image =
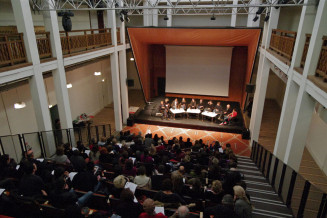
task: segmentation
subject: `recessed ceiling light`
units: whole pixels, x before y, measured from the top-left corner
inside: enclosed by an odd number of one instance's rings
[[[134,61],[135,60],[132,56],[132,58],[130,58],[130,61]]]
[[[54,105],[49,105],[49,108],[52,108],[53,106]]]
[[[102,82],[105,82],[105,79],[102,79]]]
[[[95,77],[96,76],[100,76],[101,74],[101,72],[94,72]]]
[[[24,102],[18,102],[14,104],[14,108],[17,109],[21,109],[26,107],[26,103]]]
[[[72,88],[72,84],[70,82],[68,85],[67,83],[67,88]]]

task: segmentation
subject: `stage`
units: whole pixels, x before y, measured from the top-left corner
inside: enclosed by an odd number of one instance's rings
[[[215,119],[213,123],[210,119],[202,119],[201,114],[199,117],[195,116],[190,116],[187,120],[186,116],[176,115],[174,120],[172,117],[168,120],[162,119],[162,117],[156,115],[159,111],[160,100],[161,101],[165,99],[164,97],[157,97],[145,106],[144,109],[139,109],[134,115],[134,121],[137,123],[166,126],[182,128],[194,129],[214,131],[234,133],[241,133],[244,129],[244,122],[243,117],[241,111],[240,104],[237,102],[224,101],[220,101],[224,109],[227,104],[231,104],[231,108],[235,108],[238,114],[236,122],[226,125],[218,125],[221,123]],[[176,98],[169,98],[169,102],[171,102]],[[207,100],[203,100],[204,104],[207,105]],[[216,105],[217,101],[213,101],[213,104]],[[185,100],[189,103],[190,98]],[[178,99],[179,103],[181,100],[179,97]],[[197,104],[199,101],[197,98]]]

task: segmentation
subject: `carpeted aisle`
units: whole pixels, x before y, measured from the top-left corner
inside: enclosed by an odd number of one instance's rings
[[[141,132],[143,136],[147,133],[152,133],[153,135],[158,134],[159,137],[163,135],[166,140],[172,139],[174,137],[180,138],[178,137],[182,136],[185,142],[187,138],[190,138],[193,143],[196,140],[202,139],[205,144],[212,144],[216,141],[220,142],[224,149],[227,143],[231,144],[232,148],[237,155],[249,157],[251,152],[249,144],[249,140],[243,140],[241,134],[228,133],[209,131],[190,129],[179,128],[162,126],[158,126],[143,124],[135,124],[131,127],[125,127],[123,131],[128,131],[128,130],[132,133],[137,134]]]

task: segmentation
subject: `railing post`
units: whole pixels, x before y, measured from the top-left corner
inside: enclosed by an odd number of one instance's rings
[[[272,156],[272,153],[270,153],[269,160],[268,159],[267,173],[266,178],[268,178],[269,180],[271,166],[272,158],[273,154]]]
[[[95,41],[95,37],[94,30],[92,28],[91,32],[93,40],[93,46],[91,47],[95,48],[95,43],[96,45]]]
[[[88,139],[90,145],[91,143],[91,134],[90,125],[89,123],[87,127],[88,133]]]
[[[254,160],[254,158],[256,147],[256,143],[254,140],[252,144],[251,159]]]
[[[10,64],[13,65],[14,65],[12,53],[10,42],[8,39],[8,37],[9,36],[5,35],[6,46],[7,46],[9,56]]]
[[[284,181],[286,170],[286,164],[283,164],[283,167],[281,176],[279,185],[278,190],[278,194],[281,195]]]
[[[109,132],[111,138],[111,124],[109,124]]]
[[[84,34],[86,43],[86,50],[88,50],[88,37],[86,31],[87,30],[84,30]]]
[[[27,150],[26,147],[25,139],[23,139],[21,135],[19,133],[18,136],[19,140],[22,153]],[[22,140],[23,141],[24,141],[24,146],[23,144]],[[25,151],[24,149],[25,146]]]
[[[258,167],[260,171],[261,168],[261,164],[263,152],[263,146],[261,146],[260,156],[259,160],[259,164]]]
[[[275,189],[274,187],[276,178],[278,163],[279,163],[279,159],[277,158],[275,158],[275,160],[273,172],[272,178],[271,185],[275,191]]]
[[[0,144],[2,152],[2,154],[5,154],[4,148],[2,143],[1,136],[0,138]]]
[[[322,218],[326,217],[327,213],[327,195],[325,192],[322,197],[321,203],[319,209],[318,213],[317,218]]]
[[[95,126],[96,132],[97,141],[99,141],[99,137],[98,126]]]
[[[105,125],[102,126],[103,130],[103,136],[106,137],[105,129]]]
[[[291,179],[288,193],[287,195],[286,204],[287,207],[290,208],[291,202],[291,201],[293,194],[295,183],[297,175],[297,173],[293,170]]]
[[[40,132],[37,132],[38,136],[39,143],[41,151],[41,154],[43,158],[47,157],[45,155],[45,151],[44,146],[41,139]]]
[[[50,57],[52,57],[52,49],[50,43],[51,45],[50,40],[50,32],[46,32],[46,36],[47,42],[48,50],[50,54]]]
[[[257,148],[255,160],[256,165],[258,166],[258,165],[259,151],[261,147],[261,145],[259,144],[257,144]]]
[[[263,167],[262,165],[262,170],[261,170],[264,175],[265,170],[266,162],[266,160],[268,151],[266,149],[265,151],[264,158]]]
[[[306,180],[305,183],[305,184],[302,195],[300,205],[298,211],[297,217],[303,217],[303,215],[304,211],[308,196],[310,190],[311,184],[310,182]]]

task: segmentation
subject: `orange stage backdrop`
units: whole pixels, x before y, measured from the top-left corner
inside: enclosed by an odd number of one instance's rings
[[[153,84],[158,76],[158,74],[153,72],[157,70],[153,63],[161,62],[159,69],[159,77],[165,67],[162,66],[162,57],[161,61],[154,55],[157,54],[155,45],[183,45],[206,46],[224,46],[247,47],[247,63],[240,65],[234,57],[232,61],[230,83],[230,92],[233,87],[237,87],[237,93],[234,97],[231,92],[229,98],[223,98],[227,101],[239,101],[243,106],[246,96],[245,85],[250,82],[251,75],[261,31],[261,29],[234,29],[211,29],[167,28],[127,28],[136,63],[145,97],[148,102],[150,98],[156,94],[155,84]],[[237,54],[233,50],[233,55],[244,55],[240,50],[241,54]]]

